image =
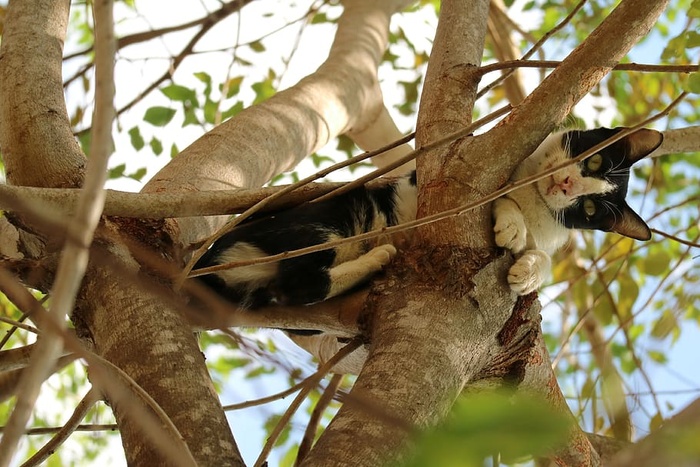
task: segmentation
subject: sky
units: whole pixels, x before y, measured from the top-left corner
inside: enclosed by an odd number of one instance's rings
[[[122,50],[117,70],[117,107],[129,101],[140,90],[143,83],[149,82],[161,73],[170,56],[181,48],[191,33],[170,34],[165,41],[153,41],[150,46]],[[235,15],[215,28],[208,39],[198,45],[197,50],[214,50],[223,44],[244,43],[258,38],[261,29],[271,31],[300,16],[307,9],[308,1],[295,2],[296,8],[279,8],[285,16],[273,16],[260,21],[261,13],[269,10],[271,2],[254,2],[245,8],[240,19]],[[295,55],[284,75],[283,86],[291,86],[319,66],[327,54],[333,27],[320,26],[297,37],[298,27],[294,26],[266,40],[264,46],[273,51],[288,48],[298,40],[300,53]],[[217,8],[218,2],[208,0],[188,3],[188,8],[163,8],[163,3],[152,0],[139,0],[137,4],[142,17],[135,15],[119,3],[117,16],[131,18],[120,21],[117,29],[121,34],[183,23],[206,13],[200,5],[206,5],[210,11]],[[648,368],[659,391],[700,387],[700,378],[696,373],[688,375],[688,368],[694,368],[693,355],[697,355],[700,334],[696,328],[688,328],[673,349],[672,366]],[[115,137],[116,153],[112,156],[110,167],[125,163],[129,174],[147,163],[150,177],[168,161],[167,148],[164,155],[149,158],[133,149],[126,130],[140,123],[146,108],[155,105],[172,105],[166,97],[157,91],[135,107],[133,115],[121,117],[117,125],[124,130]],[[260,418],[281,412],[292,399],[288,398],[273,405],[232,413],[228,416],[238,429],[235,433],[246,462],[252,465],[264,438],[264,432],[259,428]],[[179,84],[195,85],[198,81],[191,75],[196,71],[205,70],[213,76],[215,82],[226,76],[230,63],[230,52],[195,55],[186,61],[174,77]],[[273,393],[288,387],[287,379],[277,376],[268,376],[243,386],[233,384],[226,388],[221,397],[224,404],[242,401]],[[415,34],[418,47],[429,49],[432,23],[425,24],[413,15],[405,15],[395,21]],[[201,134],[201,128],[185,127],[161,139],[174,142],[181,150]],[[632,57],[641,62],[655,62],[660,54],[659,41],[648,41],[634,50]],[[293,364],[311,370],[304,352],[290,345],[286,348],[285,357]],[[404,97],[394,81],[381,77],[387,102],[399,102]],[[128,191],[138,191],[143,184],[127,179],[109,180],[108,187]],[[662,396],[679,407],[698,396],[696,392]],[[109,465],[123,465],[123,457],[118,437],[113,437],[114,458],[109,452]],[[402,131],[412,131],[414,122],[391,109]],[[545,322],[555,326],[558,319],[556,307],[550,307],[542,314]],[[264,76],[268,70],[245,70],[247,81]],[[518,20],[535,21],[537,15],[533,12],[520,15]],[[301,174],[314,171],[311,163],[305,163],[298,169]],[[337,179],[348,180],[358,175],[345,172],[337,175]],[[632,389],[645,390],[645,383],[634,380]],[[296,419],[294,436],[299,436],[304,429]],[[243,370],[231,374],[232,382],[243,377]],[[581,107],[601,104],[590,97]],[[80,95],[69,91],[68,102]],[[68,43],[67,52],[81,48]],[[611,107],[608,118],[612,119],[615,110]],[[278,459],[273,456],[270,464],[275,466]],[[545,290],[543,294],[545,302],[550,291]],[[151,135],[160,136],[154,127]],[[525,0],[518,0],[517,4],[523,5]],[[70,63],[65,74],[70,75]],[[143,56],[135,55],[138,49]],[[150,135],[144,130],[147,141]]]

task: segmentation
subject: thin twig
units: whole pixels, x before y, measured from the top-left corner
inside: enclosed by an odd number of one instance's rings
[[[340,374],[333,374],[331,380],[318,401],[310,417],[301,443],[299,447],[294,467],[298,467],[310,451],[316,436],[317,431],[322,417],[325,411],[333,400],[336,393],[342,382],[344,375]]]
[[[12,325],[16,329],[18,328],[36,334],[40,334],[39,330],[33,326],[27,325],[21,322],[0,316],[0,321]]]
[[[530,50],[523,55],[522,60],[526,60],[542,47],[545,42],[554,34],[567,25],[575,15],[585,4],[588,0],[581,0],[563,20],[553,28],[548,31],[539,41],[530,48]],[[514,68],[504,73],[495,80],[487,85],[477,93],[477,99],[481,97],[510,76],[515,70]]]
[[[109,431],[115,432],[119,430],[118,424],[82,424],[75,427],[74,432],[86,432]],[[25,435],[48,435],[57,433],[63,429],[62,425],[61,427],[50,427],[30,428],[26,430]],[[0,434],[3,430],[3,427],[0,427]]]
[[[22,465],[22,467],[29,467],[39,465],[57,450],[76,429],[87,413],[101,398],[100,392],[93,387],[88,392],[78,404],[70,418],[58,432],[40,449],[26,461]]]
[[[696,248],[700,248],[700,243],[694,242],[680,238],[676,236],[662,231],[654,228],[650,229],[653,233],[663,236],[668,239],[675,241],[684,245]]]
[[[14,305],[26,313],[31,312],[41,323],[41,327],[60,337],[66,350],[83,359],[88,363],[91,373],[91,381],[115,404],[119,404],[139,425],[143,432],[174,466],[195,466],[196,462],[178,430],[160,406],[124,371],[102,357],[84,348],[75,335],[69,332],[56,316],[45,312],[39,303],[15,277],[0,267],[0,282],[6,287],[10,287]],[[137,395],[151,411],[146,411],[134,404],[133,394]],[[4,429],[3,439],[9,428],[8,424]],[[115,378],[108,371],[113,371],[119,378]]]
[[[420,155],[431,151],[436,148],[472,134],[477,129],[510,112],[512,108],[509,104],[500,108],[462,129],[447,136],[416,149],[408,154],[386,166],[333,190],[326,194],[314,200],[315,203],[345,193],[362,185],[416,158]]]
[[[506,69],[527,68],[556,68],[562,63],[561,61],[547,60],[530,60],[520,59],[500,62],[482,66],[479,69],[480,74],[482,75]],[[650,64],[622,63],[613,67],[611,71],[632,71],[649,72],[672,73],[692,73],[698,70],[698,65],[666,65]]]
[[[110,152],[114,89],[114,62],[115,44],[112,0],[103,0],[94,2],[96,65],[96,80],[98,84],[95,95],[94,131],[91,157],[88,157],[86,179],[75,216],[68,224],[70,234],[68,237],[60,259],[53,290],[49,314],[62,329],[66,326],[64,317],[72,311],[76,296],[86,269],[89,256],[89,247],[104,204],[104,193],[103,188],[106,178],[108,157]],[[46,333],[38,342],[29,367],[24,370],[18,387],[16,404],[8,421],[7,428],[0,442],[0,465],[7,465],[16,450],[39,394],[42,383],[49,375],[62,348],[60,334]]]
[[[621,131],[576,157],[542,172],[523,179],[512,182],[500,189],[478,200],[441,212],[402,224],[375,230],[361,234],[336,240],[313,246],[249,260],[226,263],[199,269],[192,271],[189,277],[195,277],[223,270],[256,264],[264,264],[271,263],[337,247],[341,245],[367,240],[381,236],[389,235],[460,215],[491,202],[500,197],[524,186],[542,179],[562,169],[578,163],[646,125],[667,115],[688,94],[684,92],[661,112],[647,119],[636,125]]]
[[[275,428],[269,436],[266,443],[254,464],[255,467],[262,467],[265,463],[268,456],[271,450],[285,426],[290,420],[310,391],[315,388],[319,381],[339,362],[359,347],[362,343],[362,338],[358,337],[351,341],[341,349],[332,357],[328,361],[321,365],[318,371],[308,378],[308,383],[295,398],[278,422]]]

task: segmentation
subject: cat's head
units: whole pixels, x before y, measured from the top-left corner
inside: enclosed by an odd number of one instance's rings
[[[648,226],[628,205],[625,200],[629,181],[630,167],[656,149],[663,140],[662,134],[654,130],[642,129],[626,136],[583,161],[559,171],[537,183],[537,189],[549,207],[566,227],[578,229],[593,229],[616,232],[622,235],[640,240],[647,240],[652,236]],[[575,157],[616,134],[625,128],[600,128],[596,129],[557,133],[542,147],[544,156],[538,165],[540,170],[548,168]]]

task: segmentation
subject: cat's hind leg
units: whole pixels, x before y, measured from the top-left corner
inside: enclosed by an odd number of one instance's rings
[[[393,245],[389,244],[384,244],[376,247],[357,258],[353,260],[342,263],[333,267],[329,270],[330,286],[327,298],[339,295],[351,289],[357,285],[367,280],[382,269],[385,265],[389,263],[397,251]]]

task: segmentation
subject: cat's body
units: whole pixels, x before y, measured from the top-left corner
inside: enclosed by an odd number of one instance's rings
[[[277,254],[410,221],[416,217],[416,182],[415,173],[388,185],[372,188],[360,187],[335,197],[315,203],[309,203],[268,216],[245,222],[217,241],[196,264],[197,268]],[[341,294],[366,281],[391,260],[396,251],[389,238],[383,237],[365,242],[357,242],[273,263],[232,268],[202,277],[203,281],[226,298],[244,307],[255,308],[275,303],[293,305],[314,303]]]
[[[550,271],[550,255],[566,242],[571,228],[589,228],[616,232],[637,239],[649,239],[649,228],[624,202],[631,165],[654,150],[661,142],[661,134],[651,130],[642,130],[624,138],[583,162],[572,166],[538,182],[518,189],[494,202],[495,238],[497,245],[511,250],[518,258],[510,271],[508,279],[512,289],[522,295],[537,289]],[[374,189],[362,187],[328,200],[307,204],[242,224],[218,240],[197,263],[198,268],[281,253],[406,222],[416,217],[416,181],[414,172],[394,183]],[[229,300],[246,307],[254,308],[271,304],[310,304],[341,294],[368,280],[390,261],[396,250],[385,238],[374,242],[359,242],[273,263],[229,269],[202,277],[203,281]],[[517,169],[511,179],[517,180],[542,171],[576,156],[613,135],[620,130],[596,129],[551,134]]]

